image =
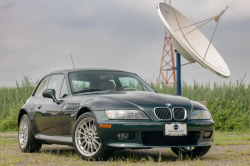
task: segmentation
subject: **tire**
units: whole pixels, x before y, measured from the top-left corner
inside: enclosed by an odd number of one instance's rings
[[[211,146],[205,146],[201,147],[194,147],[193,149],[189,149],[185,147],[184,149],[184,147],[180,148],[171,148],[171,149],[177,156],[188,157],[194,158],[196,157],[200,157],[204,155],[210,150]]]
[[[29,116],[28,118],[27,114],[24,114],[21,118],[19,125],[19,130],[18,134],[19,146],[22,152],[27,153],[39,152],[42,146],[42,143],[37,141],[33,135],[30,123]]]
[[[92,113],[88,112],[83,114],[77,119],[77,120],[74,126],[72,136],[74,148],[77,154],[84,159],[89,160],[105,160],[109,158],[112,154],[114,151],[113,149],[109,149],[102,144],[100,139],[98,135],[97,126],[94,115]]]

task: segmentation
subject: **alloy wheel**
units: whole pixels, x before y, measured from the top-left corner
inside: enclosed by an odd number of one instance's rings
[[[101,144],[96,127],[96,124],[94,119],[90,118],[85,118],[81,120],[77,126],[76,130],[75,131],[75,139],[76,145],[79,151],[85,156],[92,156],[97,153],[101,146]]]
[[[24,117],[21,121],[19,129],[19,141],[21,148],[25,148],[26,144],[27,144],[28,136],[28,123],[26,119]]]
[[[182,150],[181,151],[185,152],[189,152],[193,151],[195,147],[182,147],[178,149]]]

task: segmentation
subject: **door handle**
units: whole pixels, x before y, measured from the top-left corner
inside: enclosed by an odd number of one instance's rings
[[[42,108],[42,105],[38,105],[37,108],[40,109]]]

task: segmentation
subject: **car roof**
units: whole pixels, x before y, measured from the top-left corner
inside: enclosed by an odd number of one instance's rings
[[[115,71],[124,72],[131,73],[133,72],[129,72],[120,70],[112,69],[98,68],[80,68],[76,69],[65,69],[52,72],[46,75],[56,74],[57,73],[62,73],[67,74],[71,72],[84,71]],[[133,74],[135,74],[134,72]]]

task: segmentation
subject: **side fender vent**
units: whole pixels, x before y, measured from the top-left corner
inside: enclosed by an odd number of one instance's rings
[[[80,106],[80,104],[78,103],[71,103],[69,104],[65,104],[65,107],[64,105],[63,110],[70,111],[75,111],[79,110]]]

